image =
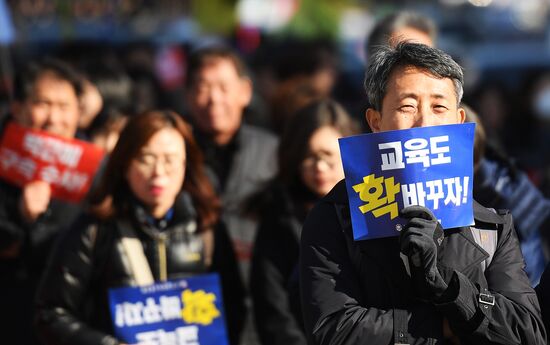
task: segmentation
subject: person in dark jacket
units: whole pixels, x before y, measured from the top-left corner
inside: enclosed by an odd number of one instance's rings
[[[540,282],[535,288],[539,302],[541,307],[542,319],[547,330],[550,330],[550,268],[549,270],[550,265],[547,265],[541,277]]]
[[[278,141],[274,135],[261,128],[243,123],[243,112],[250,102],[252,95],[252,85],[244,63],[237,54],[227,47],[213,46],[196,50],[189,57],[186,84],[186,99],[189,106],[189,116],[198,143],[205,155],[205,163],[213,173],[211,177],[222,202],[222,217],[226,223],[237,255],[244,281],[248,282],[249,267],[257,223],[243,214],[244,206],[249,197],[254,194],[277,173],[276,154]]]
[[[316,201],[327,193],[344,176],[337,138],[357,134],[355,123],[338,103],[329,99],[313,102],[300,110],[290,118],[282,137],[279,152],[279,172],[277,177],[263,190],[251,199],[252,207],[256,208],[259,219],[259,226],[253,252],[250,289],[253,300],[255,323],[262,345],[277,344],[306,344],[300,307],[297,270],[301,229],[306,215]]]
[[[98,188],[92,196],[90,210],[76,221],[60,240],[45,273],[37,294],[37,308],[36,327],[45,344],[120,344],[114,336],[109,311],[107,292],[109,288],[138,285],[138,272],[133,270],[123,243],[123,238],[138,237],[154,281],[183,278],[202,273],[215,271],[220,273],[224,301],[231,344],[237,344],[244,314],[244,288],[238,277],[238,269],[228,236],[218,220],[219,202],[204,173],[202,156],[192,136],[190,127],[175,113],[164,111],[150,111],[132,118],[124,130],[108,161],[105,172]],[[127,229],[133,229],[130,235]]]
[[[523,269],[524,263],[510,215],[495,213],[474,202],[475,228],[497,232],[497,243],[492,257],[477,243],[469,226],[441,231],[441,226],[430,210],[420,206],[410,206],[401,210],[401,217],[409,220],[398,237],[353,242],[345,184],[343,180],[310,211],[303,228],[300,252],[300,286],[306,333],[310,344],[458,344],[546,344],[546,332],[541,320],[539,304]],[[463,76],[460,66],[442,51],[421,44],[399,43],[395,48],[382,47],[377,50],[367,71],[365,85],[372,108],[367,109],[366,119],[374,132],[425,126],[462,123],[465,117],[464,110],[459,107],[462,94]]]
[[[486,136],[484,127],[474,110],[463,104],[462,106],[466,112],[466,122],[476,122],[474,146],[474,181],[473,190],[475,199],[486,207],[496,209],[509,209],[514,218],[514,224],[526,264],[525,269],[533,286],[537,285],[548,261],[545,257],[542,235],[548,233],[550,222],[550,202],[530,180],[526,173],[522,171],[494,144],[490,141],[486,141]]]
[[[81,209],[79,205],[52,198],[50,185],[43,181],[32,181],[20,187],[4,179],[0,179],[0,278],[2,282],[0,289],[0,322],[3,330],[2,341],[8,344],[36,344],[32,330],[33,306],[33,298],[37,284],[51,249],[60,231],[76,218]],[[70,139],[75,138],[79,117],[79,97],[81,93],[80,75],[76,71],[60,60],[46,59],[31,62],[17,73],[14,83],[14,99],[11,105],[11,114],[4,119],[0,131],[4,134],[4,128],[12,121],[22,126],[39,130]]]
[[[543,242],[543,234],[547,232],[543,225],[549,219],[550,211],[550,206],[548,201],[530,180],[525,172],[521,171],[506,154],[494,145],[494,137],[485,139],[486,135],[481,122],[476,120],[476,130],[475,147],[479,147],[479,156],[474,155],[475,164],[473,193],[475,199],[487,208],[502,209],[509,209],[513,216],[515,228],[518,234],[523,256],[526,262],[526,270],[533,287],[537,284],[548,260],[545,256]],[[401,41],[422,43],[435,48],[437,33],[437,27],[431,18],[420,13],[408,11],[398,11],[387,16],[378,21],[370,33],[366,42],[365,51],[368,61],[378,48],[382,46],[394,46]],[[472,122],[476,116],[470,107],[464,104],[460,105],[466,110],[466,122]]]
[[[222,202],[222,211],[221,216],[227,227],[237,258],[243,283],[248,287],[253,244],[257,228],[257,221],[244,213],[247,200],[261,189],[277,173],[276,158],[278,139],[271,133],[263,129],[243,122],[243,114],[252,97],[252,83],[247,74],[246,66],[237,54],[227,47],[212,46],[196,50],[189,56],[186,83],[186,99],[189,109],[189,116],[198,143],[205,156],[205,162],[211,173],[210,177]],[[246,328],[243,334],[243,344],[256,344],[257,337],[252,326],[252,318],[246,322]]]

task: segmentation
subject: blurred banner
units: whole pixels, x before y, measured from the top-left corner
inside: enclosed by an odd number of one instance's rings
[[[15,32],[13,26],[9,9],[4,0],[0,0],[0,44],[5,45],[9,44],[13,42],[15,38]]]
[[[122,342],[133,344],[164,345],[227,345],[228,343],[223,314],[222,298],[218,274],[207,274],[180,280],[169,281],[141,287],[130,287],[111,289],[109,293],[111,314],[116,337]]]
[[[22,186],[29,182],[37,180],[48,182],[52,189],[53,197],[72,202],[80,202],[87,193],[103,158],[104,154],[103,150],[92,144],[80,140],[63,138],[41,131],[22,127],[12,122],[7,125],[0,143],[0,177],[17,185]]]
[[[397,236],[404,224],[403,220],[398,216],[401,209],[411,205],[422,205],[432,210],[445,229],[473,225],[472,187],[473,183],[473,146],[475,123],[427,127],[360,135],[339,139],[340,147],[346,180],[354,238],[358,240]]]

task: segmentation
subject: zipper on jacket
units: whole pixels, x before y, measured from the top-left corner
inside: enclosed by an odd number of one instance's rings
[[[159,277],[160,281],[166,281],[167,279],[167,264],[166,241],[166,234],[162,233],[157,237],[157,245],[159,261]]]

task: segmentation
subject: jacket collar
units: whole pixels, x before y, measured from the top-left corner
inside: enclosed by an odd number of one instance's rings
[[[493,224],[497,224],[501,225],[504,224],[504,219],[494,211],[486,208],[478,203],[477,201],[473,200],[473,206],[474,218],[477,224],[478,221],[485,223]]]
[[[172,207],[167,215],[160,220],[156,221],[151,221],[153,218],[146,210],[143,204],[135,196],[131,195],[129,199],[129,216],[132,223],[141,228],[145,228],[155,230],[156,232],[165,230],[196,219],[197,217],[197,212],[193,205],[192,199],[189,193],[183,191],[178,194]]]
[[[345,179],[343,179],[338,182],[328,194],[321,199],[321,201],[330,202],[332,202],[338,204],[348,204],[348,197],[346,188]]]

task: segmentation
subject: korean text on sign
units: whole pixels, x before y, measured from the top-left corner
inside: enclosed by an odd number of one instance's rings
[[[339,139],[346,180],[355,240],[383,237],[396,236],[402,225],[402,221],[398,216],[400,209],[412,205],[422,205],[432,210],[444,228],[449,228],[473,224],[472,198],[473,140],[474,124],[465,124],[428,127],[362,135]]]
[[[224,321],[219,277],[215,274],[197,276],[182,280],[164,282],[144,287],[132,287],[113,289],[109,291],[111,313],[116,335],[122,342],[155,345],[193,345],[228,344]]]
[[[85,196],[89,189],[103,157],[103,151],[91,144],[78,140],[72,140],[58,137],[41,131],[23,128],[11,122],[5,129],[0,144],[0,177],[20,186],[35,180],[40,180],[49,183],[52,189],[53,196],[67,201],[78,202]]]

